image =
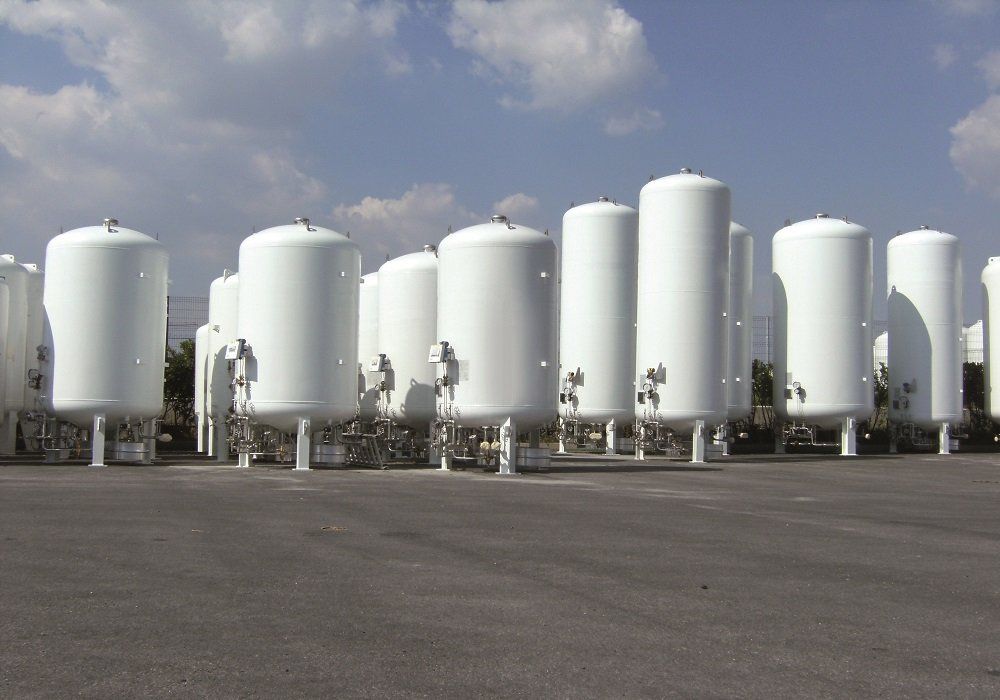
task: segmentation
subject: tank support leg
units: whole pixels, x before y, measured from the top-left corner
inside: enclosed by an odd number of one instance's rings
[[[156,456],[156,451],[155,420],[149,420],[143,426],[143,431],[144,437],[143,441],[145,451],[141,463],[151,465]]]
[[[696,420],[692,434],[692,448],[691,463],[701,463],[705,462],[705,422],[702,420]]]
[[[216,423],[215,429],[216,437],[215,435],[216,458],[218,462],[229,461],[228,426],[225,420],[221,420]]]
[[[307,418],[299,418],[296,443],[296,470],[308,470],[310,457],[311,445],[311,435],[310,420]]]
[[[16,450],[16,427],[18,418],[17,413],[12,411],[6,413],[4,424],[0,428],[0,454],[9,455],[14,455]]]
[[[104,467],[106,419],[103,414],[94,415],[93,422],[93,427],[91,437],[91,445],[92,457],[90,466],[95,467]]]
[[[857,456],[856,441],[856,419],[852,418],[843,418],[841,428],[841,456]]]
[[[209,456],[215,456],[216,452],[216,447],[215,443],[216,435],[216,427],[214,418],[210,416],[207,419],[206,430],[207,434],[206,455]]]
[[[517,440],[516,425],[512,418],[507,418],[500,430],[499,473],[503,475],[512,475],[517,473],[516,455],[517,449]]]
[[[605,455],[614,455],[617,453],[616,420],[612,420],[605,425],[605,436],[606,442]]]
[[[204,416],[199,413],[197,416],[197,452],[201,453],[205,452],[205,442],[206,424]]]
[[[950,454],[950,425],[947,423],[941,423],[939,430],[939,454]]]

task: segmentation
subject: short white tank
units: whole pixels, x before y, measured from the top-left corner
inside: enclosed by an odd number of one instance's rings
[[[4,360],[6,380],[6,388],[3,415],[0,415],[0,423],[4,423],[11,412],[16,413],[24,408],[24,402],[26,378],[26,355],[28,288],[29,273],[22,264],[17,263],[13,255],[0,255],[0,277],[5,279],[9,293],[8,314]]]
[[[253,349],[246,363],[246,381],[239,411],[256,422],[288,433],[296,430],[299,419],[309,419],[315,432],[325,423],[338,423],[355,417],[357,405],[357,338],[360,255],[357,245],[336,231],[311,225],[307,219],[297,219],[295,224],[274,227],[251,235],[241,243],[239,256],[238,333]]]
[[[597,201],[570,208],[563,216],[560,286],[560,417],[585,423],[630,422],[634,411],[634,381],[637,241],[638,213],[631,207],[600,197]]]
[[[750,230],[733,221],[730,226],[730,243],[729,252],[730,268],[728,318],[728,368],[726,382],[728,400],[727,421],[736,421],[746,419],[752,409],[752,365],[753,277],[753,240]]]
[[[223,274],[211,283],[209,301],[209,361],[206,367],[206,403],[210,416],[216,421],[224,420],[233,404],[232,378],[229,368],[229,362],[226,358],[226,346],[238,338],[239,290],[239,275],[226,269]]]
[[[90,426],[95,415],[105,415],[109,424],[128,418],[134,420],[155,418],[162,410],[167,309],[168,257],[164,246],[149,236],[117,225],[112,218],[103,225],[79,228],[54,237],[47,246],[44,283],[45,335],[50,365],[46,404],[55,417],[83,426]]]
[[[495,215],[489,223],[471,226],[448,235],[439,246],[438,341],[450,342],[454,359],[448,363],[449,382],[447,403],[438,410],[461,427],[500,426],[510,417],[520,432],[550,424],[557,416],[557,327],[556,249],[552,239],[537,230],[510,223],[505,216]]]
[[[378,272],[363,275],[360,285],[358,362],[359,400],[359,415],[362,420],[369,421],[376,419],[379,393],[376,385],[380,381],[378,372],[369,372],[370,363],[378,353],[379,337],[378,333],[379,309],[378,303],[379,295]]]
[[[819,214],[816,218],[795,223],[778,231],[772,241],[774,340],[774,366],[773,397],[775,412],[783,420],[834,428],[845,418],[867,419],[873,410],[874,394],[872,375],[872,236],[868,230],[857,224]]]
[[[1000,257],[990,257],[981,275],[981,280],[984,298],[983,319],[983,349],[985,380],[985,403],[992,420],[1000,423]]]
[[[956,424],[962,421],[962,322],[963,318],[961,257],[959,241],[954,235],[926,228],[896,236],[887,244],[889,419],[895,423],[913,423],[927,430],[945,423]]]
[[[685,170],[680,173],[651,181],[642,188],[639,201],[638,286],[636,340],[636,373],[642,402],[635,404],[635,417],[680,431],[689,429],[699,420],[714,426],[726,421],[728,400],[726,387],[728,330],[726,314],[729,282],[730,190],[724,183]]]
[[[436,399],[435,392],[436,366],[428,362],[428,350],[437,340],[437,302],[438,260],[435,246],[425,246],[424,251],[401,256],[383,264],[378,271],[378,353],[386,355],[390,366],[385,374],[387,385],[384,409],[387,417],[396,423],[424,430],[436,416]]]
[[[7,381],[6,360],[7,329],[8,325],[10,302],[10,291],[5,279],[0,276],[0,332],[0,359],[3,359],[0,363],[0,407],[5,406]],[[0,416],[0,424],[3,424],[3,416]]]
[[[208,351],[210,328],[209,323],[197,328],[195,341],[194,360],[194,412],[203,421],[209,414],[206,401],[207,393],[206,389],[207,367],[210,356]]]
[[[24,267],[28,274],[27,283],[26,314],[25,365],[25,377],[30,380],[35,379],[40,371],[39,346],[43,346],[44,336],[44,307],[43,303],[44,283],[44,274],[37,264],[25,264]],[[44,408],[40,402],[40,386],[37,381],[25,381],[24,390],[23,411],[38,411]]]

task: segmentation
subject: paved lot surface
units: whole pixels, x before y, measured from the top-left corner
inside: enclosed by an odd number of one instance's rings
[[[696,470],[681,462],[597,458],[557,461],[548,473],[503,478],[474,471],[447,473],[421,469],[298,472],[260,467],[243,470],[195,460],[173,466],[0,465],[0,697],[84,696],[345,697],[367,696],[680,697],[1000,697],[1000,455],[932,455],[844,459],[821,457],[735,457]]]

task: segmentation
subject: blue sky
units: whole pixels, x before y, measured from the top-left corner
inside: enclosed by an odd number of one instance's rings
[[[160,237],[171,252],[172,294],[205,295],[211,278],[237,263],[239,241],[252,231],[303,216],[351,235],[362,247],[365,271],[375,270],[388,255],[404,254],[501,209],[516,221],[558,235],[564,210],[605,194],[634,205],[645,181],[690,166],[730,184],[734,216],[756,234],[756,312],[770,311],[770,238],[786,219],[798,220],[823,211],[862,223],[875,234],[876,318],[884,318],[885,244],[894,233],[927,224],[957,234],[963,242],[967,323],[982,316],[978,277],[988,255],[1000,255],[1000,5],[996,0],[931,0],[908,2],[668,2],[613,0],[459,0],[454,3],[337,0],[137,3],[0,0],[0,242],[22,261],[40,261],[51,235],[114,215],[128,226]]]

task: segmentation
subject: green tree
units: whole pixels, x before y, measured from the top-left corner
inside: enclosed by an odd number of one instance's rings
[[[752,402],[751,425],[761,424],[768,431],[773,430],[773,364],[754,359],[752,363]]]
[[[178,349],[168,347],[166,351],[167,366],[165,370],[164,391],[164,413],[173,416],[174,423],[179,426],[192,427],[195,419],[194,398],[195,345],[193,340],[182,340]]]

